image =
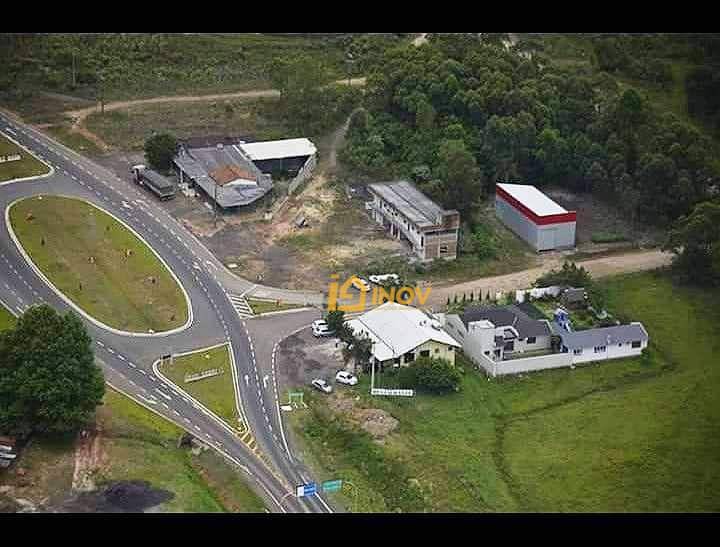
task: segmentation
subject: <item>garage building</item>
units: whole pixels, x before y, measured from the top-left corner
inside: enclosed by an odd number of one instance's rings
[[[571,248],[575,246],[576,224],[576,212],[566,210],[536,188],[530,185],[525,185],[498,183],[496,187],[496,196],[495,205],[497,217],[507,226],[519,236],[526,241],[537,251]]]

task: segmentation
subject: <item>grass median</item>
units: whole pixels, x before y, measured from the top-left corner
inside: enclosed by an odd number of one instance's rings
[[[2,305],[0,303],[0,332],[8,329],[15,326],[16,322],[16,318]]]
[[[239,427],[238,417],[230,360],[230,356],[227,345],[208,350],[204,350],[188,355],[174,358],[171,365],[167,360],[160,368],[161,372],[180,388],[199,401],[235,429]],[[186,378],[191,375],[195,375],[212,370],[221,370],[222,374],[186,383]]]
[[[110,327],[131,332],[166,331],[182,326],[188,320],[188,307],[182,290],[166,268],[145,243],[109,215],[81,200],[52,196],[23,199],[10,208],[10,218],[13,229],[23,247],[33,261],[55,286],[88,314]]]
[[[21,159],[17,161],[7,161],[0,164],[0,183],[16,179],[43,175],[49,172],[48,166],[33,156],[25,149],[17,145],[0,133],[0,157],[20,155]]]

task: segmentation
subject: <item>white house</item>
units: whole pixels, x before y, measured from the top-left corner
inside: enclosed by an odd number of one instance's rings
[[[649,339],[648,333],[641,323],[636,322],[628,325],[623,325],[572,332],[568,332],[553,323],[553,330],[562,338],[562,352],[571,354],[573,364],[637,356],[647,347]]]
[[[456,350],[462,346],[455,339],[442,329],[441,323],[431,314],[415,308],[392,302],[388,302],[346,323],[356,336],[369,338],[372,343],[372,357],[376,363],[385,366],[408,366],[419,357],[429,357],[445,359],[454,365]]]

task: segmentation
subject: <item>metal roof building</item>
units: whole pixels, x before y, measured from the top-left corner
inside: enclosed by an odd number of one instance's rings
[[[496,187],[496,195],[495,206],[497,217],[507,226],[519,236],[530,244],[535,250],[540,251],[575,247],[576,223],[576,212],[566,210],[533,186],[525,185],[498,183]]]
[[[310,156],[314,155],[318,152],[315,146],[308,138],[299,138],[271,141],[239,144],[247,156],[253,161],[258,161],[299,157]]]
[[[272,187],[271,177],[262,174],[240,148],[240,145],[217,145],[217,146],[190,148],[183,146],[173,161],[178,171],[181,184],[187,179],[200,187],[211,199],[215,199],[220,207],[229,208],[248,205],[259,199],[269,192]]]
[[[423,261],[427,261],[439,258],[449,260],[455,259],[457,255],[457,247],[460,218],[458,211],[444,209],[407,181],[370,184],[367,188],[373,200],[370,204],[374,220],[387,229],[392,237],[407,241],[414,253]]]

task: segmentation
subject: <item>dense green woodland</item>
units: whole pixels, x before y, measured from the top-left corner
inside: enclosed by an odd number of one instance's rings
[[[388,52],[380,68],[368,77],[367,109],[354,116],[344,157],[355,169],[376,176],[398,175],[413,176],[425,190],[449,206],[470,214],[474,203],[500,180],[540,185],[560,185],[576,191],[587,191],[613,201],[643,222],[664,225],[691,211],[694,205],[713,196],[718,180],[710,137],[672,113],[660,110],[633,89],[622,90],[614,77],[594,66],[565,66],[524,58],[496,41],[469,35],[431,35],[429,45],[421,48],[398,48]]]

